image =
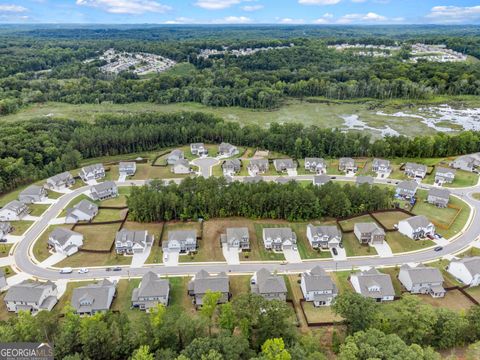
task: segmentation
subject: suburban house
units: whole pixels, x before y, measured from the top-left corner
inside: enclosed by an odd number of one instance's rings
[[[172,168],[172,172],[175,174],[189,174],[192,172],[192,168],[190,165],[189,161],[186,159],[180,159],[174,164]]]
[[[239,153],[239,151],[237,147],[229,143],[222,142],[219,146],[218,149],[218,154],[224,156],[229,156],[227,157],[233,156]]]
[[[228,302],[230,296],[229,291],[229,280],[227,275],[224,271],[216,275],[212,275],[204,270],[200,270],[191,280],[188,285],[188,294],[193,297],[193,303],[197,306],[203,306],[203,299],[204,295],[208,292],[220,292],[222,296],[217,303],[219,304]]]
[[[243,182],[246,183],[254,184],[259,182],[263,180],[263,178],[262,177],[257,175],[258,176],[253,176],[245,177],[243,178]]]
[[[57,286],[50,281],[44,282],[24,280],[18,284],[11,286],[4,297],[5,304],[8,311],[17,313],[20,311],[25,311],[35,313],[42,310],[51,311],[57,302]]]
[[[169,281],[161,278],[151,271],[149,271],[143,276],[138,288],[135,288],[132,293],[131,301],[133,307],[137,307],[142,310],[148,310],[155,307],[159,304],[166,306],[168,305],[170,288]]]
[[[90,201],[84,199],[82,200],[71,208],[66,209],[66,216],[65,223],[70,224],[76,223],[80,221],[91,221],[98,213],[98,206]]]
[[[442,185],[446,183],[449,184],[453,182],[455,178],[456,172],[456,170],[454,169],[442,167],[436,167],[435,176],[435,183],[438,185]]]
[[[257,294],[261,296],[267,300],[273,300],[286,301],[287,293],[287,288],[283,276],[278,275],[270,273],[266,268],[262,268],[253,275],[251,279],[251,293]]]
[[[239,172],[240,172],[242,164],[240,159],[232,159],[228,160],[225,160],[222,165],[223,174],[226,176],[232,176]]]
[[[398,226],[398,231],[401,233],[414,240],[422,239],[428,237],[433,237],[435,234],[435,227],[426,217],[422,215],[412,217],[399,221]]]
[[[313,179],[313,184],[317,186],[321,186],[331,181],[331,179],[329,176],[325,175],[315,175]]]
[[[199,156],[206,155],[208,154],[208,150],[203,143],[192,143],[190,146],[191,154]]]
[[[472,172],[478,167],[480,166],[480,152],[475,154],[461,156],[456,159],[450,164],[453,168],[462,170]]]
[[[227,228],[225,234],[221,234],[221,243],[226,245],[228,249],[238,249],[239,251],[246,250],[250,249],[250,243],[249,232],[247,227],[241,227],[237,228]]]
[[[357,176],[356,179],[356,185],[358,186],[364,184],[373,185],[374,181],[373,177],[369,176]]]
[[[313,249],[326,249],[338,247],[340,245],[342,238],[342,234],[340,230],[335,225],[315,226],[310,223],[307,227],[307,237]]]
[[[427,200],[427,202],[438,207],[444,208],[448,206],[450,196],[450,192],[448,189],[438,188],[431,188],[428,193]]]
[[[372,171],[383,177],[383,175],[388,174],[391,172],[391,165],[389,160],[387,160],[375,158],[372,163]]]
[[[379,245],[383,244],[386,235],[384,230],[375,222],[368,222],[364,223],[356,223],[354,226],[354,233],[357,238],[361,244],[367,244],[371,246],[375,245]]]
[[[325,174],[327,170],[327,165],[324,159],[320,158],[305,158],[304,163],[304,167],[306,171],[314,172],[315,173],[320,175],[321,174]]]
[[[453,259],[448,266],[447,271],[457,279],[463,283],[472,287],[480,285],[480,259],[479,255],[474,257],[467,257],[460,259]]]
[[[105,279],[97,283],[87,285],[73,289],[71,304],[75,310],[76,313],[80,315],[94,315],[95,313],[108,311],[110,308],[116,293],[116,284],[106,279]]]
[[[0,209],[0,221],[16,221],[20,220],[28,214],[28,209],[27,205],[17,200],[13,200],[5,205],[4,207]]]
[[[406,162],[404,169],[405,175],[411,178],[418,179],[422,179],[426,176],[427,172],[427,167],[426,165],[408,162],[407,164]]]
[[[83,234],[70,230],[65,228],[57,227],[49,235],[48,242],[48,246],[54,249],[58,253],[68,256],[72,255],[77,252],[79,247],[83,246]]]
[[[297,167],[295,163],[292,159],[275,159],[273,162],[275,168],[277,172],[287,172],[291,171],[296,170]]]
[[[181,253],[186,253],[195,252],[197,248],[197,235],[195,230],[178,230],[174,231],[168,231],[168,240],[163,242],[162,245],[163,251],[177,251]]]
[[[330,306],[335,298],[338,294],[338,290],[335,284],[325,270],[319,266],[315,266],[312,270],[302,273],[300,285],[305,301],[312,302],[315,307],[322,306]]]
[[[267,159],[251,159],[247,167],[248,171],[251,176],[255,176],[259,174],[262,174],[267,172],[269,168],[269,163]]]
[[[51,177],[46,180],[46,186],[50,189],[55,190],[59,190],[63,189],[68,188],[75,184],[75,180],[73,176],[72,176],[70,172],[67,171],[62,173],[55,175]]]
[[[143,253],[147,248],[147,247],[152,245],[154,240],[154,235],[149,235],[147,230],[132,230],[122,229],[116,233],[115,240],[115,249],[117,254],[129,254]]]
[[[0,240],[1,240],[5,239],[8,234],[12,231],[12,227],[10,223],[8,222],[0,222]]]
[[[338,170],[347,173],[355,173],[358,169],[358,167],[357,167],[354,159],[346,157],[343,157],[339,159]]]
[[[178,149],[175,149],[171,151],[166,160],[168,165],[173,165],[179,161],[185,159],[184,153],[182,150]]]
[[[370,269],[356,273],[350,276],[350,281],[356,292],[364,297],[373,298],[376,302],[393,301],[395,297],[395,292],[392,281],[389,275],[380,272],[376,269],[372,267]]]
[[[31,185],[20,193],[19,196],[19,201],[25,204],[29,204],[39,202],[45,201],[47,199],[48,195],[46,190],[43,186]]]
[[[285,227],[281,228],[263,228],[263,237],[264,245],[266,249],[271,249],[275,251],[281,251],[286,248],[290,249],[297,241],[296,234],[290,229],[292,228]]]
[[[132,176],[135,174],[136,170],[136,162],[119,162],[119,174],[122,175],[128,176]]]
[[[116,197],[118,196],[118,189],[116,184],[112,181],[107,181],[102,183],[92,186],[90,190],[91,198],[95,200],[104,200]]]
[[[88,166],[82,168],[79,174],[79,175],[84,182],[86,182],[92,180],[97,180],[105,177],[105,169],[103,165],[99,163],[100,164],[96,164]]]
[[[444,278],[439,269],[434,267],[427,267],[422,264],[417,265],[416,267],[405,264],[400,267],[398,279],[409,292],[413,294],[429,294],[433,297],[444,297],[446,292],[443,286]]]
[[[396,188],[396,196],[401,198],[408,199],[413,198],[415,195],[418,187],[418,183],[416,181],[412,180],[407,180],[409,181],[403,181],[398,184]]]

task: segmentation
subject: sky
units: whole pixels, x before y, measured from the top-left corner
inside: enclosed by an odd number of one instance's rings
[[[480,24],[480,0],[0,0],[0,23],[24,23],[139,24],[284,24],[465,24]]]

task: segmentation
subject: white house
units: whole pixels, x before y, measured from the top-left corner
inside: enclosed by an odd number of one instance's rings
[[[136,231],[132,230],[122,229],[116,233],[115,242],[115,249],[117,254],[129,254],[144,253],[147,247],[152,245],[154,240],[154,236],[148,234],[148,231],[144,230],[138,230]]]
[[[474,257],[467,257],[462,259],[456,260],[452,260],[449,265],[447,271],[457,279],[463,283],[472,287],[480,285],[480,256]]]
[[[330,277],[320,266],[315,266],[312,270],[302,273],[300,286],[306,301],[313,302],[314,306],[330,306],[338,293],[337,287]]]
[[[443,286],[444,279],[443,276],[438,268],[431,267],[427,267],[421,264],[416,266],[416,267],[406,264],[401,266],[398,278],[399,280],[406,289],[413,294],[429,294],[433,297],[444,297],[446,292]]]
[[[55,252],[68,256],[72,255],[77,252],[79,247],[83,246],[83,234],[68,229],[57,227],[49,234],[48,245],[55,250]]]
[[[0,222],[0,240],[2,240],[12,231],[12,227],[10,223],[8,222]]]
[[[277,251],[281,251],[286,248],[291,249],[297,241],[296,235],[289,227],[282,228],[263,228],[263,237],[264,245],[266,249],[271,249]]]
[[[48,195],[46,190],[43,186],[31,185],[20,193],[19,196],[19,201],[23,203],[28,204],[45,201],[47,199]]]
[[[367,270],[356,273],[350,276],[350,281],[356,292],[366,297],[372,298],[378,302],[390,301],[394,300],[395,292],[392,281],[389,275],[381,273],[373,267]]]
[[[308,157],[304,159],[304,167],[306,171],[314,172],[315,173],[319,175],[324,174],[327,172],[327,165],[324,159],[322,158],[308,158]]]
[[[16,221],[20,220],[28,214],[28,206],[25,204],[17,200],[13,200],[5,205],[4,207],[0,209],[0,221]]]
[[[372,163],[372,170],[382,177],[383,177],[391,172],[391,168],[390,161],[388,160],[381,159],[375,158]]]
[[[120,162],[119,165],[119,171],[120,175],[131,176],[132,176],[135,174],[136,170],[136,162]]]
[[[190,148],[192,155],[196,155],[200,156],[209,154],[208,153],[208,150],[203,143],[192,143],[190,146]]]
[[[67,171],[53,176],[47,179],[46,184],[50,189],[59,190],[67,188],[75,184],[75,180],[71,174],[71,173]]]
[[[83,167],[80,172],[79,175],[84,182],[86,182],[90,180],[97,180],[105,177],[105,169],[103,165],[99,163],[100,164],[96,164]]]
[[[118,188],[114,181],[107,181],[102,183],[92,186],[90,190],[90,195],[93,200],[104,200],[116,197],[118,196]]]
[[[311,244],[312,248],[319,248],[324,249],[335,248],[339,246],[341,242],[342,238],[342,234],[340,230],[335,225],[317,226],[310,224],[307,227],[307,238]]]
[[[412,217],[399,221],[398,226],[398,231],[402,234],[414,240],[422,239],[428,237],[433,237],[435,234],[435,227],[426,217],[422,215]]]
[[[98,213],[98,206],[95,204],[87,200],[81,200],[80,202],[71,208],[66,209],[66,216],[65,223],[70,224],[76,223],[80,221],[91,221]]]

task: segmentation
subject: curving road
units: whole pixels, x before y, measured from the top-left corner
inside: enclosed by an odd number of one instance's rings
[[[272,271],[276,270],[280,272],[302,272],[311,268],[316,265],[320,265],[328,270],[346,270],[362,266],[394,266],[411,262],[428,262],[442,257],[449,254],[454,254],[467,247],[480,236],[480,202],[471,197],[473,193],[480,192],[480,185],[468,188],[450,189],[453,195],[457,196],[466,202],[472,207],[472,211],[469,225],[448,244],[444,246],[442,251],[436,252],[432,249],[395,255],[391,257],[354,257],[341,261],[335,261],[330,259],[306,260],[297,264],[283,264],[279,262],[244,262],[238,265],[228,265],[224,263],[213,263],[181,264],[174,267],[167,267],[161,264],[135,268],[123,266],[120,271],[106,271],[106,267],[89,267],[90,271],[86,274],[79,274],[75,272],[68,274],[60,274],[58,269],[48,269],[41,267],[33,261],[30,250],[37,238],[48,228],[50,220],[54,219],[71,201],[89,188],[88,185],[61,196],[26,233],[23,240],[17,244],[14,250],[14,257],[18,270],[37,278],[49,280],[80,280],[95,279],[112,276],[127,277],[138,277],[152,270],[161,275],[193,275],[201,269],[215,273],[222,271],[236,273],[251,273],[264,267]],[[116,184],[120,186],[143,185],[146,181],[139,180]],[[376,184],[394,184],[399,180],[387,179],[375,179]],[[291,178],[298,180],[312,180],[313,176],[309,175],[300,175]],[[355,181],[354,177],[336,176],[337,180]],[[273,180],[277,176],[263,177],[267,181]],[[429,185],[421,184],[420,188],[429,189]],[[173,179],[177,183],[183,179]],[[241,177],[236,177],[241,181]]]

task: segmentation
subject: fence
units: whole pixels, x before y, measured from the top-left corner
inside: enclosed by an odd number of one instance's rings
[[[170,151],[166,151],[166,152],[161,153],[155,157],[152,161],[151,166],[154,167],[167,167],[168,165],[167,163],[163,164],[157,164],[155,163],[159,160],[158,159],[170,153]]]
[[[367,215],[372,217],[386,232],[390,231],[391,232],[396,231],[395,229],[391,229],[387,228],[384,224],[375,217],[375,214],[395,212],[401,212],[410,216],[416,216],[412,212],[399,208],[394,208],[392,209],[386,209],[382,210],[368,211],[358,214],[340,218],[336,218],[336,222],[343,234],[344,233],[353,233],[354,230],[344,230],[340,222],[349,220]]]

